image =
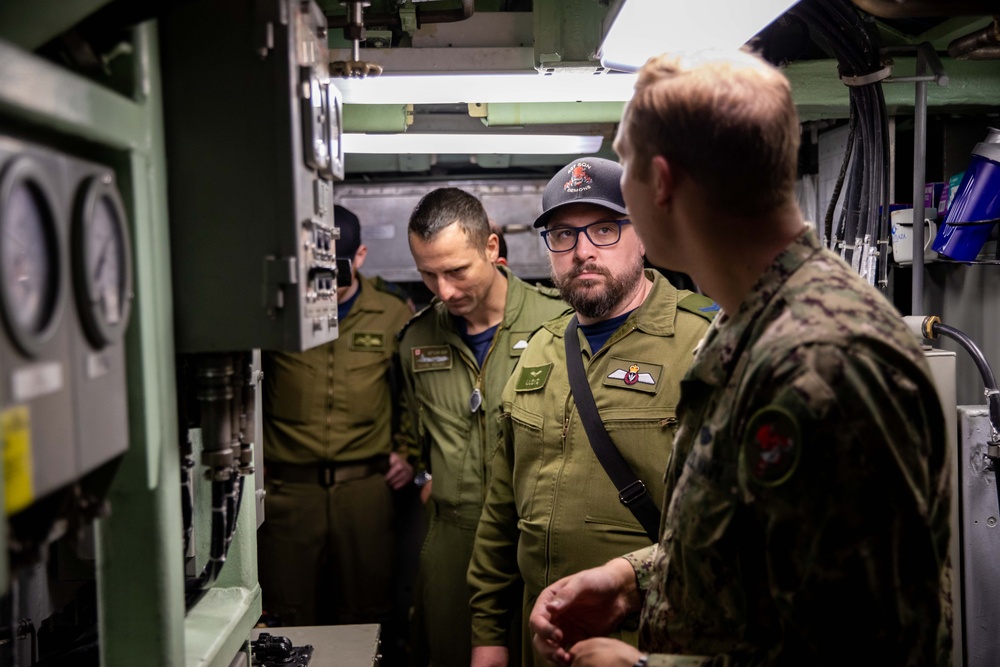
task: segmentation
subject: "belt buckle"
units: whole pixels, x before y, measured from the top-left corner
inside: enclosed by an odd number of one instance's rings
[[[320,486],[326,489],[332,487],[335,483],[335,470],[336,464],[329,462],[323,462],[319,465],[318,474],[318,482]]]

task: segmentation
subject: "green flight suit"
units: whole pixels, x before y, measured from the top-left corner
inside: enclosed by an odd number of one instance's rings
[[[396,335],[412,314],[408,306],[397,297],[376,289],[372,282],[359,276],[360,292],[346,317],[339,324],[339,338],[301,353],[266,352],[263,357],[263,407],[265,484],[265,520],[258,533],[259,575],[265,610],[279,616],[285,625],[376,622],[385,619],[392,605],[394,566],[393,499],[384,477],[390,451],[407,457],[414,438],[407,430],[408,418],[393,434],[393,393],[390,383],[390,370],[396,349]]]
[[[941,593],[947,578],[950,497],[944,419],[930,372],[919,344],[890,303],[831,252],[822,248],[810,229],[777,257],[735,313],[718,316],[683,383],[677,440],[666,477],[667,500],[659,545],[628,556],[646,593],[640,627],[640,648],[650,653],[649,666],[739,665],[950,665],[949,608]]]
[[[569,310],[553,289],[528,285],[503,266],[498,267],[508,282],[504,316],[481,369],[460,336],[446,307],[437,300],[417,315],[401,333],[399,347],[409,407],[413,413],[423,459],[433,476],[429,527],[420,558],[417,586],[414,596],[414,649],[419,658],[426,656],[434,667],[468,667],[471,656],[469,598],[466,574],[475,533],[487,487],[491,461],[497,439],[501,391],[532,333],[545,321]],[[470,409],[470,396],[477,386],[482,394],[482,405],[474,414]]]
[[[524,624],[539,593],[548,585],[565,576],[601,564],[632,549],[651,544],[646,531],[625,505],[593,450],[572,394],[566,366],[564,335],[569,315],[549,322],[531,339],[503,393],[502,442],[494,459],[492,481],[478,528],[468,578],[472,593],[473,645],[501,646],[504,633],[522,607]],[[592,352],[582,331],[578,332],[585,370],[600,418],[616,446],[659,507],[663,498],[662,480],[676,426],[675,413],[680,394],[680,380],[693,359],[693,353],[718,308],[709,298],[676,289],[657,272],[646,270],[653,287],[647,297],[597,352]],[[524,665],[545,663],[531,651],[530,633],[525,630],[521,651]],[[523,580],[523,597],[516,594]]]

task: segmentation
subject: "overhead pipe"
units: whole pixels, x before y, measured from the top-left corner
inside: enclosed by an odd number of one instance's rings
[[[944,2],[937,0],[852,0],[853,4],[867,13],[879,18],[911,18],[934,17],[948,17],[978,15],[993,15],[996,10],[996,0],[951,0]]]
[[[456,22],[468,19],[474,14],[474,0],[461,0],[461,8],[449,10],[428,10],[417,4],[415,8],[418,28],[422,24]],[[402,23],[398,13],[388,13],[384,14],[366,14],[364,18],[365,25],[389,26],[399,27]],[[342,28],[351,24],[351,15],[345,16],[328,16],[327,19],[329,28]]]
[[[964,36],[955,39],[948,46],[948,55],[956,59],[994,59],[1000,47],[1000,17],[994,16],[993,24]]]

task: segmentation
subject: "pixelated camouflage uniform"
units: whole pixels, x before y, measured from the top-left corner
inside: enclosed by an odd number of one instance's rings
[[[628,555],[646,592],[640,627],[640,648],[651,653],[649,665],[817,665],[824,664],[943,665],[950,663],[950,606],[942,591],[947,574],[949,491],[943,415],[921,348],[892,306],[808,232],[786,249],[760,279],[735,315],[717,317],[683,383],[678,435],[666,478],[668,497],[659,546]]]
[[[651,544],[646,531],[627,507],[620,502],[616,488],[595,455],[573,399],[567,371],[564,336],[570,314],[547,322],[530,342],[503,393],[502,436],[494,461],[491,485],[479,525],[469,573],[472,613],[473,645],[503,646],[507,629],[517,618],[517,609],[522,606],[524,622],[542,589],[560,578],[590,567],[595,567],[624,552]],[[599,414],[613,442],[659,508],[663,499],[662,478],[675,432],[680,380],[693,359],[693,352],[719,308],[710,298],[675,289],[660,273],[645,271],[653,286],[645,300],[595,354],[591,354],[585,335],[579,331],[584,365]],[[521,656],[525,665],[545,663],[532,652],[530,632],[525,632]],[[634,363],[637,367],[631,383],[624,374]],[[635,630],[622,638],[637,642]],[[523,600],[518,593],[524,580]]]

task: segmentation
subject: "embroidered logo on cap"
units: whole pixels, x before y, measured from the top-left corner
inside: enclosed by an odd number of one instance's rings
[[[569,175],[569,179],[563,186],[566,191],[572,193],[584,191],[590,189],[594,179],[589,175],[588,170],[592,168],[592,165],[586,162],[578,162],[571,165],[568,170]]]

